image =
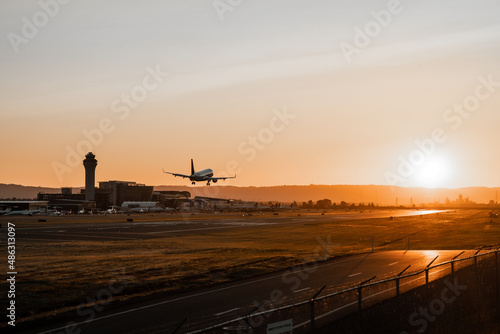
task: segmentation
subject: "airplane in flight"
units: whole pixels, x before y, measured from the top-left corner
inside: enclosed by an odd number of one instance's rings
[[[219,180],[224,180],[232,178],[236,178],[236,174],[234,177],[213,177],[213,170],[211,169],[206,169],[199,171],[195,171],[194,166],[193,159],[191,159],[191,175],[187,175],[183,174],[167,172],[164,169],[163,172],[165,173],[173,175],[176,177],[178,176],[184,178],[189,178],[192,182],[193,186],[197,182],[201,182],[205,181],[207,182],[207,186],[210,186],[210,182],[216,183]]]

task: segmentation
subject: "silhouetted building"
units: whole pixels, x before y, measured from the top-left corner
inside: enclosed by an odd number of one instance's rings
[[[191,194],[186,191],[155,191],[152,197],[152,201],[157,202],[166,207],[171,208],[175,208],[179,207],[179,203],[183,202],[185,200],[190,198]]]
[[[120,206],[124,202],[137,202],[141,201],[146,202],[152,201],[153,190],[153,186],[147,186],[133,182],[123,181],[109,181],[105,182],[99,182],[99,194],[109,194],[108,206]]]
[[[95,156],[91,151],[86,155],[86,159],[82,162],[85,168],[85,201],[95,201],[95,171],[97,164],[97,159],[96,161]]]
[[[70,188],[64,187],[66,188],[61,188],[61,192],[63,196],[71,196],[72,194],[72,188]]]
[[[85,201],[85,194],[83,188],[81,193],[77,193],[73,194],[71,188],[62,188],[60,193],[38,193],[37,200],[42,201],[48,201],[48,206],[53,209],[61,210],[75,213],[84,209],[90,210],[94,207],[94,203],[91,201]]]
[[[47,211],[48,201],[43,201],[37,200],[39,201],[0,201],[0,214],[7,214],[13,211],[26,211],[36,210]]]
[[[62,189],[61,193],[38,193],[37,198],[37,200],[46,201],[52,202],[56,200],[74,200],[85,201],[85,195],[82,191],[82,193],[73,194],[71,188],[62,188]]]
[[[110,195],[111,197],[110,189],[103,189],[97,188],[96,190],[95,207],[102,210],[108,209],[114,204],[110,204]]]

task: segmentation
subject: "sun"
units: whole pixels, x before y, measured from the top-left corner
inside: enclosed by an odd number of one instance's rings
[[[433,188],[444,186],[449,177],[450,171],[448,161],[444,157],[440,156],[432,156],[427,158],[425,162],[416,170],[416,180],[418,184],[424,187]]]

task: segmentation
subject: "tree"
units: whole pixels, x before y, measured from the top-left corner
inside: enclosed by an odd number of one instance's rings
[[[328,209],[332,204],[331,200],[327,199],[325,199],[317,201],[317,208],[320,209]]]
[[[311,200],[310,199],[307,203],[305,202],[302,203],[301,207],[304,209],[312,209],[313,207],[313,201]]]

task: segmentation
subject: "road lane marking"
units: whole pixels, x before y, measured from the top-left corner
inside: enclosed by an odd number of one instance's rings
[[[214,315],[218,316],[229,313],[233,311],[239,310],[239,308],[235,308],[233,309],[219,313],[218,313]]]
[[[400,262],[396,262],[389,264],[389,266],[391,266],[399,263]]]
[[[353,274],[348,276],[348,277],[352,277],[357,276],[363,274],[361,272],[359,273]]]
[[[295,293],[296,293],[308,290],[310,289],[310,287],[306,287],[308,288],[304,288],[299,290],[292,291]]]

